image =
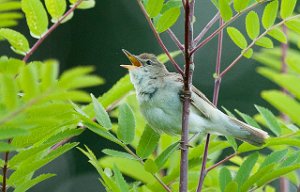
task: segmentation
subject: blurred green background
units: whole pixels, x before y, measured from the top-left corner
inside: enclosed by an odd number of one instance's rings
[[[124,48],[133,53],[151,52],[158,55],[162,52],[135,1],[119,0],[103,0],[96,2],[96,7],[90,10],[77,10],[72,20],[62,25],[52,33],[29,60],[44,60],[50,58],[58,59],[61,64],[61,71],[78,65],[94,65],[97,74],[106,80],[106,84],[88,90],[97,96],[103,94],[121,77],[127,72],[118,66],[129,62],[120,49]],[[255,73],[255,69],[258,64],[253,60],[243,59],[223,78],[219,100],[219,107],[223,106],[231,110],[236,108],[251,115],[255,113],[254,103],[269,107],[260,97],[261,90],[274,86],[269,81]],[[59,192],[104,191],[100,183],[95,169],[87,162],[87,158],[81,153],[75,149],[43,168],[40,172],[56,172],[57,177],[47,180],[35,187],[32,191]],[[206,94],[208,98],[212,98],[214,80],[211,75],[214,73],[217,41],[216,37],[196,54],[195,61],[194,85]],[[195,10],[196,14],[195,32],[196,36],[206,24],[215,14],[216,10],[209,1],[197,1]],[[100,157],[102,148],[114,147],[111,143],[86,130],[82,135],[74,139],[88,146]],[[240,53],[240,49],[233,44],[225,33],[222,60],[223,68],[227,65]],[[183,42],[183,20],[181,19],[172,29]],[[10,50],[7,42],[0,42],[1,55],[16,56]],[[166,33],[161,35],[169,50],[176,50],[176,47]],[[16,28],[28,37],[30,37],[24,18]],[[244,31],[243,16],[233,24]],[[181,55],[175,58],[180,64],[184,63]],[[168,64],[169,70],[174,71],[172,66]],[[31,45],[36,41],[32,38]]]

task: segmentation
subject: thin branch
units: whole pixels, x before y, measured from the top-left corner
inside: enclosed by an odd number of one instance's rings
[[[8,165],[9,155],[9,151],[8,151],[4,153],[4,164],[2,170],[2,192],[6,192],[7,190],[7,179]],[[10,139],[7,141],[9,145],[11,143],[11,139]]]
[[[61,18],[49,28],[49,30],[35,43],[28,53],[27,52],[23,59],[24,62],[27,62],[30,57],[37,49],[50,34],[61,24],[63,20],[73,12],[79,5],[83,0],[78,0]]]
[[[157,41],[170,60],[177,71],[182,75],[183,75],[183,72],[179,65],[176,62],[172,57],[170,54],[170,53],[167,48],[164,44],[161,38],[155,28],[144,7],[141,1],[142,0],[137,0],[137,2],[145,17],[153,33],[157,40]]]
[[[226,162],[232,158],[238,155],[238,153],[234,153],[232,154],[229,156],[228,156],[220,161],[211,166],[212,167],[207,168],[207,172],[208,172],[217,167],[225,162]]]
[[[266,35],[269,31],[274,29],[282,25],[286,22],[300,17],[300,14],[293,16],[285,19],[275,25],[274,25],[261,34],[261,35],[252,41],[251,44],[247,45],[249,46],[243,50],[242,51],[240,55],[233,61],[232,62],[229,66],[220,73],[219,78],[222,78],[227,72],[231,70],[233,66],[237,64],[237,63],[250,48],[260,39]]]
[[[181,43],[177,37],[173,32],[171,29],[168,29],[167,31],[169,35],[178,48],[183,52],[184,52],[184,47],[182,43]]]
[[[203,152],[202,165],[199,180],[197,190],[197,192],[201,192],[205,176],[209,170],[207,169],[206,168],[206,164],[207,160],[209,143],[210,139],[210,134],[207,134],[204,153]],[[219,77],[221,65],[222,52],[223,38],[223,31],[222,29],[218,37],[218,44],[216,62],[215,72],[217,76],[218,77]],[[219,92],[222,78],[216,78],[215,81],[214,85],[213,102],[214,105],[217,106],[219,94]],[[220,17],[219,25],[221,26],[223,25],[223,21]]]
[[[195,53],[196,51],[205,45],[217,35],[226,27],[234,21],[240,16],[245,13],[253,9],[257,6],[265,2],[270,1],[268,0],[263,0],[248,7],[242,11],[233,16],[231,19],[222,25],[215,31],[209,36],[196,46],[191,52],[191,54]]]
[[[218,11],[217,13],[207,24],[195,39],[194,41],[194,45],[195,44],[197,45],[204,36],[209,30],[216,22],[217,21],[218,21],[220,17],[220,13]]]
[[[185,67],[183,79],[184,79],[184,85],[183,96],[184,96],[182,116],[182,121],[181,144],[181,148],[180,171],[180,179],[179,192],[187,192],[188,174],[188,149],[189,121],[190,108],[191,96],[192,78],[194,69],[194,63],[193,58],[194,60],[193,54],[190,54],[190,50],[192,50],[194,46],[193,33],[193,24],[192,20],[194,15],[194,8],[195,0],[187,1],[185,7]]]

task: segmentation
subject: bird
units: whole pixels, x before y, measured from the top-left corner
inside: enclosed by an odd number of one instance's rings
[[[181,134],[182,122],[182,115],[183,107],[182,94],[184,85],[182,75],[175,72],[169,72],[163,63],[159,62],[159,61],[154,54],[144,53],[137,55],[132,54],[123,48],[123,51],[131,63],[131,65],[121,65],[121,67],[128,69],[131,82],[134,86],[140,110],[150,127],[159,133],[165,133],[171,135]],[[239,140],[247,142],[255,146],[260,146],[264,145],[267,138],[269,137],[267,132],[247,124],[233,117],[228,116],[221,111],[200,91],[196,87],[192,86],[191,100],[189,120],[189,133],[194,134],[198,133],[203,134],[208,134],[206,133],[228,136],[232,136]]]

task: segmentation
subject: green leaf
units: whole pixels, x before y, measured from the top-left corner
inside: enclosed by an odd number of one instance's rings
[[[288,149],[283,149],[285,150],[276,151],[267,156],[263,162],[261,163],[260,168],[261,169],[273,163],[278,163],[282,161],[285,157],[288,151]]]
[[[51,15],[52,19],[52,20],[54,23],[58,21],[64,13],[66,10],[66,0],[45,0],[45,4],[49,14]]]
[[[117,134],[118,138],[122,140],[123,142],[127,144],[131,143],[134,139],[135,133],[135,118],[132,110],[128,104],[126,103],[123,104],[119,106],[118,126]]]
[[[175,7],[173,8],[172,8],[163,13],[158,19],[155,25],[155,27],[158,33],[161,33],[165,31],[175,24],[177,20],[180,15],[180,8]]]
[[[262,107],[255,105],[256,108],[263,117],[265,120],[269,129],[277,136],[279,136],[281,133],[281,129],[279,124],[276,118],[273,113],[269,110],[263,107]]]
[[[21,88],[24,94],[24,99],[27,100],[28,100],[36,96],[39,92],[39,80],[37,68],[34,64],[34,62],[33,62],[26,66],[25,66],[21,72],[19,81],[20,85]]]
[[[225,22],[231,19],[232,15],[233,14],[228,0],[219,0],[219,8],[221,16]]]
[[[120,171],[116,165],[113,166],[114,177],[117,184],[121,192],[129,192],[129,187],[122,175]]]
[[[159,169],[156,164],[152,159],[147,159],[144,165],[145,170],[150,173],[155,174]]]
[[[27,22],[27,24],[30,30],[32,36],[39,39],[47,30],[48,26],[48,19],[46,11],[44,8],[43,4],[39,1],[41,0],[22,0],[22,9],[25,14]]]
[[[258,37],[260,31],[260,27],[259,18],[256,12],[254,11],[252,11],[248,13],[246,17],[246,30],[248,35],[252,40]]]
[[[273,44],[272,40],[266,37],[262,37],[258,39],[255,43],[256,45],[266,48],[272,48],[274,47]]]
[[[18,88],[17,83],[13,75],[6,74],[2,74],[0,75],[1,85],[0,89],[1,91],[1,99],[3,103],[7,110],[11,110],[16,108],[18,105]]]
[[[227,30],[227,32],[229,36],[236,45],[242,49],[245,49],[247,46],[248,45],[246,40],[242,33],[237,29],[233,27],[228,27]]]
[[[263,13],[262,20],[262,24],[265,29],[267,29],[271,27],[275,22],[278,11],[278,0],[274,0],[270,2],[269,1],[268,5],[265,6]]]
[[[292,20],[285,22],[286,26],[290,29],[299,34],[300,34],[300,21],[296,20]]]
[[[115,150],[109,149],[106,149],[102,150],[103,153],[107,155],[115,157],[119,157],[133,160],[136,160],[136,158],[132,156],[132,155],[128,153]]]
[[[248,115],[241,112],[237,110],[235,110],[238,114],[241,118],[242,117],[245,122],[250,125],[257,128],[260,128],[259,124],[251,117]]]
[[[0,31],[0,37],[2,37],[8,40],[10,44],[11,45],[13,50],[17,53],[24,55],[30,50],[28,41],[25,36],[18,32],[11,29],[5,28],[1,28]]]
[[[4,142],[0,142],[0,152],[3,152],[16,151],[18,148],[10,144]]]
[[[251,58],[253,54],[253,50],[254,49],[250,48],[245,52],[243,54],[243,56],[249,59],[250,58]],[[243,51],[245,50],[241,50]]]
[[[19,136],[24,136],[29,134],[29,131],[25,129],[19,128],[10,128],[12,127],[6,128],[2,128],[1,126],[0,131],[0,140],[13,138]]]
[[[225,192],[229,192],[238,191],[238,186],[237,182],[233,181],[232,181],[230,182],[229,182],[224,191]]]
[[[38,184],[43,181],[52,177],[56,175],[54,174],[43,174],[41,175],[40,175],[29,181],[25,182],[24,183],[20,185],[15,188],[14,192],[22,192],[26,191],[31,188],[37,184]]]
[[[175,142],[177,143],[174,143],[168,147],[160,154],[159,155],[155,160],[155,162],[157,166],[158,170],[159,169],[166,163],[169,158],[179,147],[179,142]]]
[[[234,0],[233,3],[234,9],[238,12],[240,12],[245,9],[248,5],[250,0]]]
[[[55,60],[48,60],[44,61],[43,65],[41,65],[41,86],[42,90],[46,90],[53,86],[54,86],[58,83],[57,82],[59,71],[59,62]]]
[[[111,121],[108,114],[104,108],[94,96],[95,95],[91,94],[93,104],[95,113],[96,115],[96,119],[99,124],[105,128],[110,129],[111,129],[112,125]]]
[[[160,12],[163,6],[164,2],[164,0],[148,0],[148,1],[145,7],[148,14],[150,18],[156,17]]]
[[[158,61],[160,61],[160,62],[165,64],[167,62],[170,60],[168,56],[164,53],[157,56]],[[183,52],[179,50],[177,51],[170,52],[171,57],[174,58],[182,53]]]
[[[232,150],[237,151],[238,146],[237,145],[235,138],[232,136],[225,136],[228,142],[229,144],[230,142],[230,146],[234,149]]]
[[[230,172],[229,169],[225,168],[227,167],[222,167],[219,173],[220,188],[222,192],[224,192],[227,185],[232,181],[232,177]]]
[[[235,178],[235,180],[237,183],[239,188],[241,188],[242,184],[247,180],[258,158],[258,152],[251,154],[243,163],[240,167]]]
[[[161,11],[161,15],[162,14],[168,10],[175,7],[182,7],[182,0],[170,0],[172,1],[167,1],[163,6]]]
[[[281,7],[280,14],[281,18],[285,19],[286,18],[292,15],[296,5],[297,1],[298,0],[282,0],[281,3]]]
[[[90,130],[99,135],[102,137],[106,138],[107,139],[120,145],[122,145],[122,142],[120,141],[106,129],[102,127],[96,123],[92,122],[84,122],[86,121],[83,122],[84,126],[85,126]]]
[[[286,36],[280,29],[276,28],[271,30],[267,33],[267,34],[274,38],[275,39],[282,43],[287,43],[287,38]]]
[[[159,141],[160,135],[156,132],[148,125],[146,125],[146,126],[140,140],[138,145],[137,148],[137,155],[141,157],[141,158],[145,158],[149,156],[155,149]]]
[[[276,90],[271,90],[273,91],[263,91],[262,94],[262,98],[269,102],[270,103],[276,108],[280,111],[289,116],[292,120],[293,121],[299,125],[300,125],[300,118],[299,120],[300,112],[300,104],[293,98],[281,92]]]
[[[78,7],[77,5],[77,9],[89,9],[95,7],[96,1],[94,0],[86,0],[82,1],[79,5]]]

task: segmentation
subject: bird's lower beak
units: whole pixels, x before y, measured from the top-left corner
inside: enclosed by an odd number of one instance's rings
[[[122,50],[126,56],[127,56],[130,61],[132,65],[120,65],[120,66],[128,69],[129,70],[135,69],[136,68],[142,66],[142,63],[135,57],[137,56],[135,56],[126,50],[124,49],[122,49]]]

